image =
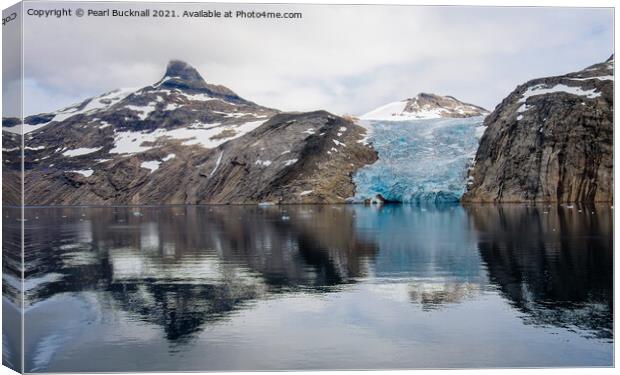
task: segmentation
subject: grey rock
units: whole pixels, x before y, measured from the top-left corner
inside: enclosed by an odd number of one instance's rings
[[[605,62],[593,65],[583,70],[560,76],[535,79],[519,86],[495,108],[485,120],[486,129],[475,158],[475,164],[470,173],[470,185],[462,200],[473,202],[592,202],[613,201],[613,81],[614,61],[613,56]]]

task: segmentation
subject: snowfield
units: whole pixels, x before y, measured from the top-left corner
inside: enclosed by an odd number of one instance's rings
[[[74,157],[88,154],[93,153],[98,151],[102,148],[79,148],[75,149],[67,150],[63,152],[63,156],[72,157]]]
[[[168,130],[166,129],[158,129],[152,132],[129,131],[115,132],[115,145],[109,152],[113,154],[132,154],[146,151],[156,146],[156,142],[160,139],[172,139],[179,140],[184,145],[197,145],[207,148],[214,148],[230,140],[235,139],[257,128],[265,122],[264,120],[247,122],[239,125],[221,126],[216,126],[201,128],[186,127]]]
[[[88,169],[84,170],[76,170],[66,171],[68,172],[77,173],[82,175],[85,177],[89,177],[95,172],[91,169]]]

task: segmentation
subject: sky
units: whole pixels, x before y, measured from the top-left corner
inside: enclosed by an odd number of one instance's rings
[[[257,10],[303,12],[302,20],[150,18],[48,18],[26,17],[24,21],[24,106],[26,115],[52,111],[117,88],[142,87],[154,83],[161,78],[170,59],[181,59],[196,67],[207,82],[226,86],[245,98],[262,105],[287,111],[327,110],[337,114],[362,114],[387,103],[412,97],[421,92],[451,95],[461,100],[492,109],[519,84],[534,78],[571,72],[605,60],[613,53],[613,10],[609,8],[549,8],[426,6],[370,6],[190,4],[153,4],[150,8],[166,8],[178,10]],[[144,8],[142,4],[89,4],[92,9]],[[57,6],[53,3],[29,4],[26,8],[51,9]],[[5,80],[11,76],[5,70]],[[2,90],[10,89],[10,82]]]

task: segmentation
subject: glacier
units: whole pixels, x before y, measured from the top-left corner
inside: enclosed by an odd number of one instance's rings
[[[439,203],[458,202],[465,191],[467,183],[467,173],[472,164],[484,129],[483,124],[484,116],[465,118],[449,118],[403,121],[370,121],[360,123],[368,129],[368,140],[378,152],[379,160],[373,164],[360,168],[354,176],[356,192],[353,202],[363,202],[368,199],[372,200],[379,194],[387,201],[407,203]]]

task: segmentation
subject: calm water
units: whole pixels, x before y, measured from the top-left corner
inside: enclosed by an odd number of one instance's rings
[[[26,371],[228,370],[546,366],[612,366],[613,282],[612,209],[608,206],[583,207],[471,206],[428,206],[389,205],[381,208],[359,206],[209,207],[26,208],[26,294],[25,333]],[[3,208],[5,242],[19,226],[19,211]],[[5,272],[4,287],[19,286],[16,278]],[[9,306],[16,298],[5,292],[4,305]],[[11,353],[10,342],[3,351]]]

